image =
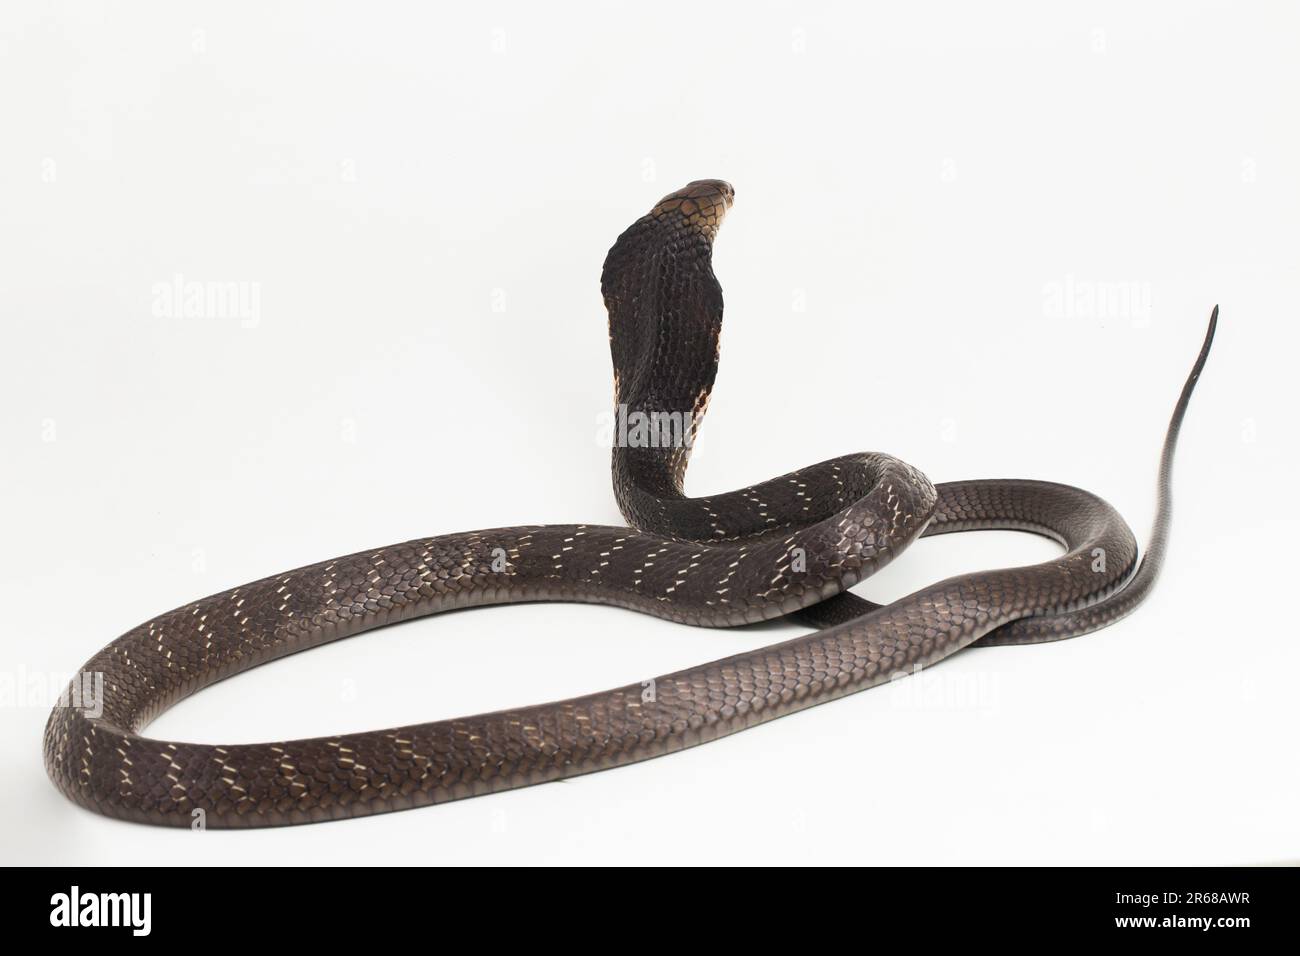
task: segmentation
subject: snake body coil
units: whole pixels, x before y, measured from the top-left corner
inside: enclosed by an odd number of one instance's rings
[[[43,746],[48,775],[71,800],[107,816],[188,828],[199,811],[212,827],[272,826],[328,820],[403,809],[601,770],[692,746],[889,680],[975,643],[1028,643],[1072,637],[1103,626],[1131,611],[1149,593],[1164,553],[1170,514],[1170,468],[1179,425],[1213,337],[1217,308],[1200,355],[1180,397],[1165,443],[1153,540],[1140,565],[1134,537],[1118,513],[1094,495],[1065,485],[1021,480],[964,481],[933,486],[918,470],[883,454],[862,454],[833,459],[730,494],[692,500],[682,493],[690,441],[623,445],[613,452],[614,489],[630,528],[581,525],[514,527],[438,536],[349,555],[263,579],[180,607],[132,629],[91,658],[82,672],[104,676],[97,712],[60,705],[48,720]],[[730,626],[795,614],[825,630],[654,679],[651,695],[642,683],[555,703],[380,731],[250,745],[215,746],[149,739],[140,733],[157,714],[205,686],[276,658],[391,623],[455,608],[527,601],[574,601],[616,605],[693,625]],[[601,285],[609,315],[617,401],[624,414],[684,422],[692,438],[704,414],[717,366],[723,296],[710,266],[713,239],[734,195],[728,184],[705,179],[666,197],[619,238],[605,264]],[[1051,536],[1066,548],[1064,556],[1041,565],[955,576],[881,608],[845,592],[920,536],[978,528],[1015,528]]]

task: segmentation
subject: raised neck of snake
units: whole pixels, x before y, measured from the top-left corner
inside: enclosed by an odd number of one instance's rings
[[[606,258],[602,274],[602,292],[609,316],[609,333],[614,372],[617,429],[613,452],[613,469],[621,507],[628,496],[649,495],[670,499],[683,496],[683,479],[693,440],[703,418],[717,371],[723,307],[722,291],[710,265],[713,241],[735,194],[730,185],[720,180],[698,180],[665,197],[620,236]]]

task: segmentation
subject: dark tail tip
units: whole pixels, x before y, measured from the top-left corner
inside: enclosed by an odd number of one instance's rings
[[[1213,308],[1202,347],[1186,384],[1175,414],[1174,426],[1180,425],[1186,404],[1196,380],[1203,368],[1211,348],[1216,332],[1219,313],[1219,307],[1217,303]]]
[[[1217,303],[1213,309],[1202,346],[1177,402],[1167,430],[1161,457],[1157,489],[1157,510],[1147,551],[1133,579],[1123,593],[1128,594],[1130,600],[1140,601],[1151,588],[1162,566],[1167,549],[1168,537],[1172,516],[1172,472],[1174,455],[1180,430],[1192,394],[1209,355],[1217,327],[1219,308]]]
[[[1185,382],[1168,425],[1162,450],[1157,485],[1157,507],[1147,548],[1135,572],[1123,589],[1083,612],[1082,624],[1073,633],[1084,633],[1119,619],[1134,610],[1151,592],[1162,568],[1168,549],[1169,531],[1172,519],[1172,475],[1174,455],[1179,434],[1190,399],[1210,351],[1217,326],[1218,305],[1213,309],[1201,350]]]

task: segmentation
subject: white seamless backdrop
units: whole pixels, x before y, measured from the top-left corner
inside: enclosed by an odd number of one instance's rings
[[[3,322],[3,581],[0,848],[15,863],[471,862],[1254,863],[1298,858],[1293,542],[1300,528],[1284,497],[1297,486],[1294,368],[1300,286],[1300,17],[1291,3],[697,4],[78,4],[15,2],[0,11],[0,318]],[[1146,538],[1160,438],[1213,304],[1223,305],[1218,342],[1190,411],[1178,460],[1172,552],[1160,588],[1137,615],[1100,633],[1055,645],[965,651],[927,673],[677,755],[571,781],[378,818],[258,833],[175,832],[109,821],[72,806],[44,778],[40,735],[58,682],[125,629],[190,599],[312,561],[422,535],[527,522],[619,522],[597,429],[613,401],[598,270],[613,239],[665,192],[697,177],[727,178],[738,193],[714,256],[727,301],[720,375],[688,481],[694,493],[721,492],[854,449],[888,450],[940,480],[1013,475],[1071,482],[1108,498]],[[158,735],[231,743],[369,729],[554,699],[629,682],[800,633],[791,623],[728,631],[691,629],[605,607],[521,606],[448,615],[383,630],[252,671],[181,704],[152,727]],[[924,541],[858,592],[889,600],[949,574],[1052,557],[1051,543],[1007,532]]]

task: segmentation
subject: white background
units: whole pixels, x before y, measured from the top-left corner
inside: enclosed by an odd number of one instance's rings
[[[850,863],[1252,863],[1300,859],[1295,572],[1295,362],[1300,300],[1300,20],[1291,4],[1087,4],[1067,13],[1038,4],[788,4],[468,5],[62,4],[6,3],[0,21],[0,313],[3,319],[3,716],[0,844],[6,862],[157,863],[845,862]],[[965,651],[913,681],[849,698],[685,753],[572,781],[379,818],[275,831],[190,834],[109,821],[72,806],[44,778],[40,733],[59,682],[121,631],[192,598],[326,557],[428,534],[530,522],[619,522],[596,426],[612,395],[599,269],[613,238],[666,192],[702,176],[729,179],[738,195],[714,256],[727,301],[721,370],[688,482],[693,493],[721,492],[851,450],[888,450],[940,480],[1011,476],[1069,481],[1110,499],[1146,540],[1162,431],[1214,303],[1223,304],[1218,342],[1192,406],[1178,459],[1172,552],[1160,588],[1137,615],[1097,635],[1055,645]],[[287,659],[203,692],[156,721],[152,735],[217,743],[318,735],[437,719],[596,691],[797,635],[794,624],[702,631],[603,607],[518,606],[424,619]],[[949,574],[1052,557],[1050,542],[1006,532],[925,541],[859,592],[888,600]],[[161,315],[155,285],[184,281],[245,283],[260,296],[255,317]],[[1121,284],[1139,293],[1126,305],[1100,309],[1087,293]]]

